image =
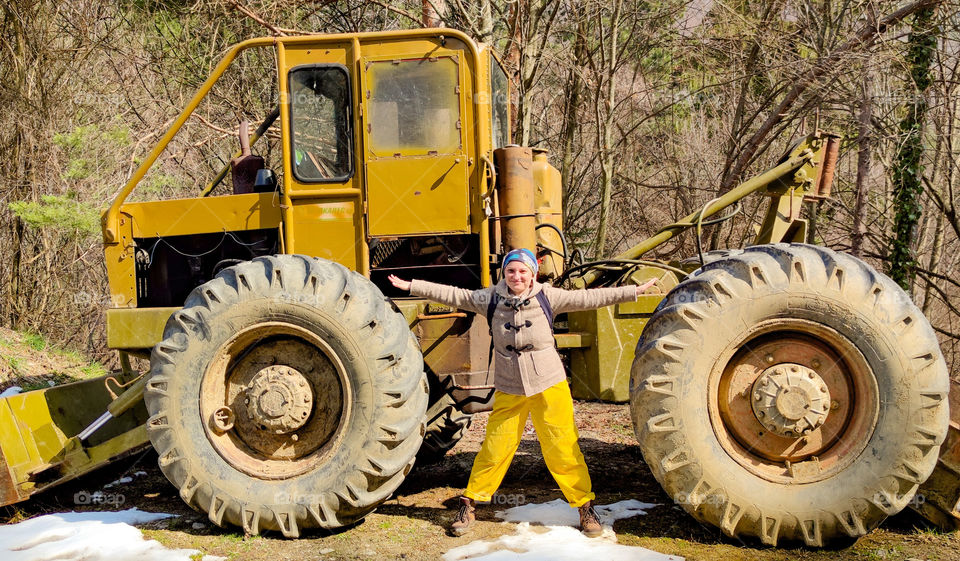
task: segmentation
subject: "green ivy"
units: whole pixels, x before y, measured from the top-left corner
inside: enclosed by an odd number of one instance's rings
[[[900,124],[900,129],[904,138],[896,155],[893,171],[894,198],[896,210],[893,235],[889,249],[889,276],[905,290],[910,290],[917,265],[914,243],[923,209],[920,201],[923,190],[922,180],[924,169],[922,160],[924,152],[923,135],[923,125],[927,109],[927,103],[924,95],[931,82],[930,69],[936,46],[933,25],[934,10],[930,8],[918,11],[913,22],[907,57],[915,96]]]

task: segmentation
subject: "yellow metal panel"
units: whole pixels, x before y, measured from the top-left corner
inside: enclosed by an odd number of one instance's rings
[[[33,430],[33,436],[39,454],[45,461],[49,461],[53,459],[63,451],[64,444],[68,438],[51,422],[38,427]]]
[[[3,445],[8,464],[12,470],[17,483],[26,481],[29,472],[42,464],[49,463],[62,449],[62,445],[67,440],[65,435],[55,426],[43,391],[33,391],[8,397],[2,400],[5,404],[0,419],[3,429]],[[12,442],[8,452],[8,440]]]
[[[453,38],[446,34],[446,38],[442,46],[436,37],[428,37],[416,38],[399,36],[395,37],[375,37],[369,36],[360,38],[364,57],[377,57],[385,59],[392,57],[396,58],[442,56],[458,52],[470,52],[468,45],[463,41]]]
[[[351,50],[351,41],[346,40],[336,42],[312,44],[285,44],[284,49],[285,66],[289,69],[298,66],[312,64],[341,64],[350,68],[352,59]],[[280,80],[287,80],[284,75]]]
[[[593,344],[593,335],[589,333],[570,332],[572,333],[555,333],[554,336],[557,348],[563,349],[566,348],[579,348],[588,347]]]
[[[645,294],[638,296],[636,301],[632,302],[621,303],[616,305],[616,311],[618,315],[640,315],[651,316],[653,312],[665,296],[662,294]]]
[[[84,473],[108,462],[116,456],[122,453],[128,453],[145,446],[149,441],[145,423],[134,428],[101,444],[91,447],[85,451],[89,454],[90,462],[89,466],[84,466],[81,473]]]
[[[167,320],[180,307],[168,307],[164,308],[120,309],[107,309],[106,314],[106,321],[107,343],[108,347],[116,349],[148,349],[152,347],[162,339],[163,330]]]
[[[112,305],[116,307],[136,307],[136,299],[135,247],[133,241],[131,216],[125,213],[120,213],[118,221],[118,227],[114,233],[117,237],[117,243],[105,244],[104,249],[104,255],[111,293],[110,298]]]
[[[129,203],[123,206],[123,211],[132,217],[134,237],[142,238],[244,230],[275,228],[280,224],[280,202],[274,193],[254,193],[248,194]]]
[[[473,148],[472,140],[464,136],[464,123],[472,121],[471,104],[465,103],[471,92],[465,85],[463,54],[425,42],[419,51],[416,45],[393,45],[393,52],[382,45],[364,45],[362,93],[365,122],[363,129],[369,236],[426,234],[442,232],[470,233],[470,196],[468,173],[479,166],[465,155]],[[395,83],[401,75],[416,77],[401,90],[386,90],[381,81]],[[430,114],[424,123],[409,121],[425,116],[412,114],[413,105]],[[432,126],[443,130],[435,134],[429,131]],[[417,128],[418,132],[410,133],[409,128]]]
[[[364,242],[357,237],[362,230],[361,213],[357,212],[357,203],[352,200],[328,201],[322,202],[298,199],[294,201],[292,214],[296,230],[296,252],[335,261],[352,270],[358,270],[358,263],[362,258],[361,247]]]
[[[445,232],[469,233],[469,204],[466,186],[466,165],[462,156],[433,156],[435,157],[386,159],[367,164],[368,227],[370,236],[421,234]]]
[[[11,408],[11,402],[12,397],[0,399],[0,434],[3,438],[0,442],[6,462],[15,473],[16,480],[20,481],[18,466],[30,465],[37,462],[38,458],[35,453],[31,458],[31,449],[28,445],[28,441],[24,439],[19,429],[17,420]],[[22,401],[18,401],[17,406],[22,405]]]
[[[636,347],[645,325],[662,298],[662,295],[641,295],[636,302],[614,305],[595,310],[572,312],[568,314],[569,328],[574,332],[591,334],[593,338],[592,344],[584,348],[574,348],[570,350],[570,365],[572,376],[572,391],[574,396],[581,399],[601,399],[607,401],[623,402],[629,400],[629,380]]]

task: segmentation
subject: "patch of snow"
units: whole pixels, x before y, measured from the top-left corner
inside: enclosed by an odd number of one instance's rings
[[[588,538],[575,528],[553,526],[541,533],[535,531],[528,522],[523,522],[518,525],[516,534],[504,536],[492,541],[477,541],[452,549],[442,556],[443,561],[582,561],[588,559],[594,559],[606,561],[682,561],[682,557],[670,556],[640,547],[617,544],[612,529],[606,528],[600,537]]]
[[[124,511],[74,512],[45,515],[15,524],[0,526],[0,557],[5,561],[48,561],[68,559],[82,559],[86,561],[110,561],[120,559],[136,559],[140,561],[188,561],[199,551],[187,549],[168,549],[153,540],[144,540],[141,531],[131,525],[157,521],[175,516],[171,514],[146,512],[133,508]],[[205,556],[204,561],[219,561],[226,558]]]
[[[127,476],[121,478],[110,483],[104,485],[103,488],[110,488],[122,484],[128,483],[134,480],[132,479],[134,478]]]
[[[556,499],[547,503],[538,504],[534,503],[513,507],[504,511],[497,511],[496,516],[503,519],[507,522],[532,522],[547,526],[579,526],[579,514],[577,509],[570,507],[568,503],[561,499]],[[635,500],[628,500],[606,505],[594,505],[602,525],[611,525],[617,520],[646,514],[646,510],[659,505]]]
[[[22,393],[22,388],[18,386],[12,386],[0,392],[0,398],[8,397]]]
[[[132,474],[136,477],[139,477],[148,475],[146,471],[137,471]]]
[[[452,549],[443,555],[443,561],[581,561],[585,559],[601,559],[605,561],[682,561],[682,557],[670,556],[640,547],[619,545],[611,524],[619,519],[646,514],[646,510],[658,505],[634,500],[623,501],[609,505],[596,505],[596,510],[604,527],[602,536],[594,538],[585,537],[577,528],[579,524],[579,513],[564,501],[558,499],[547,503],[524,505],[497,512],[496,516],[508,522],[519,522],[516,533],[490,541],[480,540]],[[531,527],[530,522],[546,525],[546,530]]]

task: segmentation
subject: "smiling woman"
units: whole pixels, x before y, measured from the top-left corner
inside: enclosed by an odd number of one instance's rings
[[[501,263],[505,279],[495,286],[473,291],[419,280],[407,281],[392,275],[388,278],[395,287],[458,308],[487,316],[493,341],[493,363],[496,390],[493,411],[489,417],[483,445],[474,462],[467,488],[459,502],[459,511],[450,527],[451,534],[462,535],[468,531],[475,519],[475,501],[490,501],[509,467],[523,433],[527,417],[532,416],[546,464],[571,507],[579,508],[580,526],[585,536],[596,537],[602,530],[593,503],[594,495],[588,470],[578,443],[579,436],[574,420],[573,404],[563,365],[554,345],[552,320],[555,313],[597,308],[621,302],[631,302],[655,281],[643,285],[568,291],[541,284],[535,280],[539,265],[531,250],[520,248],[508,252]]]

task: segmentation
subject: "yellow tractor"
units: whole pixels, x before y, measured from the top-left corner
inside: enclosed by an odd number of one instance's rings
[[[943,526],[958,521],[960,449],[948,418],[949,376],[932,328],[907,295],[885,276],[853,257],[803,242],[808,225],[799,215],[803,200],[829,198],[839,139],[819,131],[797,142],[779,164],[620,255],[571,267],[563,233],[560,176],[543,151],[510,145],[509,80],[493,51],[453,29],[255,38],[233,46],[102,216],[104,251],[113,305],[106,313],[108,345],[121,353],[125,374],[0,399],[0,504],[10,504],[150,445],[182,499],[218,525],[234,525],[251,534],[272,529],[292,538],[309,528],[338,528],[358,521],[390,496],[417,462],[439,460],[458,440],[473,413],[490,409],[492,392],[487,319],[401,294],[386,279],[395,274],[479,289],[497,282],[499,258],[512,247],[535,247],[542,261],[540,281],[577,288],[657,280],[658,290],[631,303],[556,317],[556,346],[568,356],[575,396],[630,403],[637,437],[649,468],[671,498],[692,515],[734,536],[821,546],[858,538],[910,503]],[[279,103],[250,136],[247,122],[239,127],[241,151],[195,198],[127,203],[127,198],[238,54],[261,48],[275,55]],[[689,228],[697,229],[754,192],[769,197],[769,210],[752,246],[663,263],[642,255]],[[283,156],[269,167],[250,148],[269,131],[279,131]],[[150,359],[149,373],[129,369],[129,356]]]

